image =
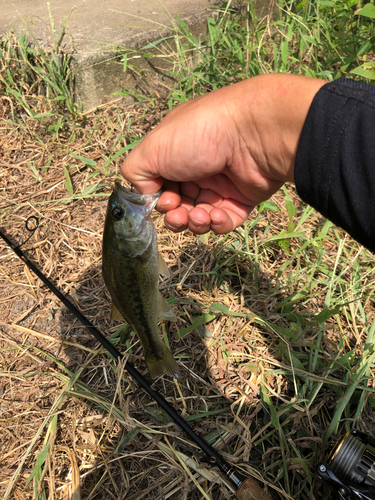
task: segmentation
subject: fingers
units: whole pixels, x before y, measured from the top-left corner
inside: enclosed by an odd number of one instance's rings
[[[237,214],[228,210],[226,211],[222,209],[214,209],[210,212],[211,222],[211,227],[214,232],[218,234],[224,234],[228,233],[232,231],[243,223],[246,218],[239,217]]]
[[[164,219],[164,223],[167,228],[174,232],[180,232],[184,230],[188,227],[189,218],[188,211],[185,207],[179,207],[170,211],[165,215]]]
[[[180,232],[188,228],[193,232],[197,234],[203,234],[211,230],[218,234],[224,234],[233,230],[242,224],[254,207],[240,202],[237,200],[224,198],[214,191],[209,189],[201,189],[197,184],[192,182],[182,183],[168,181],[164,183],[165,189],[158,202],[157,209],[161,212],[166,214],[164,220],[166,227],[175,232]]]
[[[199,186],[193,182],[187,182],[181,183],[165,180],[163,186],[164,190],[157,204],[156,209],[161,212],[167,212],[176,208],[181,205],[189,209],[193,208],[195,205],[200,192]]]
[[[157,203],[156,208],[158,211],[164,213],[175,209],[181,205],[181,197],[179,193],[179,187],[177,182],[164,181],[164,190]]]
[[[210,211],[201,207],[195,207],[189,210],[185,207],[181,206],[176,209],[167,212],[164,219],[165,226],[174,232],[180,232],[188,228],[196,234],[204,234],[211,230],[218,234],[225,234],[232,231],[243,223],[251,210],[247,211],[243,211],[240,215],[234,211],[226,209],[214,208],[210,207]]]

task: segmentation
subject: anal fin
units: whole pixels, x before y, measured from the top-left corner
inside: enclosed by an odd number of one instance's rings
[[[161,274],[168,278],[172,275],[171,274],[170,270],[167,265],[165,261],[160,253],[158,253],[158,260],[159,274]]]
[[[172,321],[176,322],[178,320],[177,319],[175,314],[166,300],[159,292],[158,299],[158,319],[162,321]]]

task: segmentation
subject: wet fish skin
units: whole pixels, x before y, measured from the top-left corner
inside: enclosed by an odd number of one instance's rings
[[[161,194],[145,195],[134,193],[116,183],[114,190],[108,201],[103,237],[102,264],[103,277],[112,299],[113,310],[116,315],[116,309],[121,315],[133,328],[141,340],[150,374],[153,378],[163,373],[175,377],[179,377],[179,370],[176,362],[171,353],[160,337],[158,330],[158,318],[162,319],[175,320],[175,316],[166,302],[162,297],[158,289],[158,280],[160,272],[167,271],[159,268],[163,265],[159,254],[157,244],[156,230],[150,218],[150,214]]]

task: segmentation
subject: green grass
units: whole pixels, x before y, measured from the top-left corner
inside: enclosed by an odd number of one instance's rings
[[[181,381],[179,391],[170,382],[158,382],[159,388],[193,424],[201,427],[209,442],[235,457],[244,472],[262,478],[284,498],[308,499],[315,495],[315,467],[328,441],[355,427],[370,429],[375,399],[373,384],[375,325],[374,305],[375,274],[372,255],[309,207],[301,203],[291,185],[260,206],[255,215],[230,235],[176,236],[164,231],[160,219],[156,219],[161,251],[165,252],[176,275],[161,287],[178,314],[178,330],[162,329],[176,356],[190,370],[187,383]],[[44,224],[33,257],[67,293],[71,293],[90,320],[112,333],[111,341],[143,363],[136,336],[118,325],[109,327],[106,314],[110,309],[99,270],[94,277],[76,274],[91,263],[100,264],[100,242],[94,239],[102,228],[92,214],[104,209],[108,188],[118,176],[121,159],[143,136],[142,123],[159,111],[234,82],[266,72],[277,71],[332,79],[348,76],[374,81],[374,4],[366,4],[362,11],[356,2],[322,0],[318,2],[282,2],[272,17],[259,18],[252,4],[230,2],[213,11],[207,22],[207,37],[194,37],[181,19],[175,19],[172,35],[144,47],[144,57],[168,59],[175,82],[164,99],[137,94],[139,106],[84,115],[71,94],[71,55],[61,51],[62,31],[48,50],[23,36],[7,35],[0,44],[0,89],[9,109],[2,128],[6,141],[15,136],[26,145],[33,145],[19,163],[5,152],[4,161],[9,162],[9,186],[3,177],[2,191],[8,204],[0,211],[1,223],[17,233],[23,218],[39,210]],[[13,486],[26,487],[21,470],[28,463],[33,498],[49,498],[51,460],[56,460],[58,480],[65,484],[70,463],[61,458],[62,445],[77,446],[82,486],[90,490],[90,498],[128,483],[129,500],[141,492],[136,487],[151,484],[149,499],[188,484],[190,498],[210,498],[226,487],[215,484],[210,471],[185,462],[192,449],[183,434],[174,430],[173,452],[165,439],[172,427],[155,405],[122,379],[113,360],[86,337],[74,326],[72,335],[82,335],[77,342],[66,343],[86,356],[75,375],[59,358],[61,351],[52,356],[50,344],[40,349],[26,340],[0,352],[9,361],[0,376],[11,380],[15,390],[29,377],[47,376],[58,381],[54,402],[44,414],[41,407],[35,435],[18,461],[6,490],[9,495]],[[96,448],[87,451],[79,437],[87,434],[75,423],[76,413],[91,417],[102,411],[104,424],[97,434]],[[1,271],[14,286],[25,283],[24,267],[13,261]],[[136,66],[133,52],[118,49],[123,68],[146,77]],[[44,292],[28,281],[27,285],[40,299],[40,309],[53,316],[55,312]],[[160,463],[163,472],[148,484],[141,471],[156,472]],[[203,341],[210,364],[194,350]],[[42,195],[23,199],[15,183],[32,195],[41,191]],[[54,254],[52,242],[66,242],[74,251],[60,245]],[[129,462],[124,473],[117,454]],[[28,373],[20,362],[25,358],[29,363]],[[40,327],[25,323],[31,333]],[[87,232],[77,236],[77,227]],[[77,405],[69,414],[73,399]]]
[[[70,14],[66,18],[59,38],[57,38],[53,19],[49,5],[48,6],[52,37],[52,46],[48,48],[42,47],[36,39],[31,35],[31,31],[27,30],[19,35],[12,32],[5,35],[0,42],[0,58],[2,65],[0,72],[0,81],[3,92],[14,100],[15,104],[24,110],[32,119],[39,120],[59,116],[68,113],[74,117],[78,114],[79,109],[74,102],[72,91],[72,72],[70,66],[72,58],[72,50],[64,50],[61,43],[66,35],[66,27]],[[39,104],[45,104],[48,103],[48,110],[42,109]],[[12,117],[16,118],[16,109],[13,109]],[[59,123],[54,126],[59,128],[63,125]],[[41,96],[46,97],[42,101]]]
[[[344,76],[359,77],[369,81],[375,80],[373,49],[375,45],[375,33],[374,29],[375,7],[371,3],[360,9],[356,0],[333,0],[290,2],[280,0],[278,10],[261,18],[256,13],[256,7],[253,3],[241,2],[239,8],[234,8],[234,2],[229,1],[213,11],[215,15],[207,19],[207,37],[194,36],[184,22],[178,17],[173,22],[173,34],[145,46],[141,52],[145,58],[156,60],[160,57],[174,66],[171,74],[177,82],[170,94],[170,107],[215,89],[267,72],[286,72],[331,80]],[[123,55],[127,70],[136,68],[136,59],[132,60],[132,51],[124,50]]]

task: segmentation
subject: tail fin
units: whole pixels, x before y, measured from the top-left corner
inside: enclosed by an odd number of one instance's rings
[[[154,378],[160,375],[165,374],[178,379],[180,375],[180,371],[176,361],[167,346],[163,342],[160,347],[160,351],[158,352],[158,356],[156,356],[152,353],[146,352],[146,360],[151,377]]]

